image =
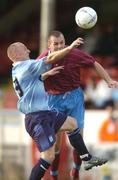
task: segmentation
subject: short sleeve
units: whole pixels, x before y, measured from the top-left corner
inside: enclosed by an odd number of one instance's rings
[[[38,74],[38,76],[47,71],[51,69],[51,65],[50,64],[46,65],[45,62],[45,60],[48,58],[46,57],[43,58],[39,61],[31,60],[31,65],[30,63],[29,69],[30,73],[34,75],[35,76],[37,76]]]

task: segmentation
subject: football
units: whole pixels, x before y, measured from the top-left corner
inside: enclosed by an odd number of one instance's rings
[[[95,10],[93,8],[89,7],[83,7],[81,8],[76,12],[75,19],[76,22],[79,27],[85,29],[89,29],[93,27],[94,27],[97,22],[97,14]]]

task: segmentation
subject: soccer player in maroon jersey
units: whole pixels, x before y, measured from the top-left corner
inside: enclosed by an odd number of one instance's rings
[[[101,77],[105,80],[109,87],[116,87],[118,84],[117,82],[112,80],[108,74],[104,69],[93,57],[77,48],[75,48],[59,62],[54,64],[53,67],[57,66],[64,65],[64,70],[61,71],[61,73],[56,75],[52,77],[47,78],[44,82],[46,91],[48,92],[49,96],[48,102],[50,107],[57,110],[73,117],[77,119],[78,126],[81,130],[81,135],[83,135],[84,121],[84,97],[83,92],[81,88],[80,72],[80,68],[83,67],[93,67]],[[52,31],[54,32],[51,32],[48,38],[48,50],[41,54],[37,59],[38,59],[45,56],[51,52],[57,51],[64,48],[65,46],[65,40],[64,36],[61,32],[57,31]],[[73,168],[71,172],[73,179],[79,179],[79,171],[81,164],[81,160],[78,156],[75,150],[73,150],[73,157],[74,163]],[[51,171],[52,179],[57,179],[58,171],[59,157],[59,153],[56,153],[55,160],[51,167]],[[59,150],[60,144],[57,145],[58,149],[55,151],[59,152]]]

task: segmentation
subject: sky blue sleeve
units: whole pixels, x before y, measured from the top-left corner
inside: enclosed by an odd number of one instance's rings
[[[44,58],[42,58],[42,59],[38,61],[34,60],[31,60],[31,65],[30,63],[29,69],[30,73],[34,75],[34,76],[38,76],[47,71],[51,69],[51,64],[46,65],[45,62],[45,60],[48,58],[46,57]]]

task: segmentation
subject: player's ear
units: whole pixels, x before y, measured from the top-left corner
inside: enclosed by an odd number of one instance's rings
[[[49,50],[50,47],[50,40],[48,40],[48,41],[47,45]]]

